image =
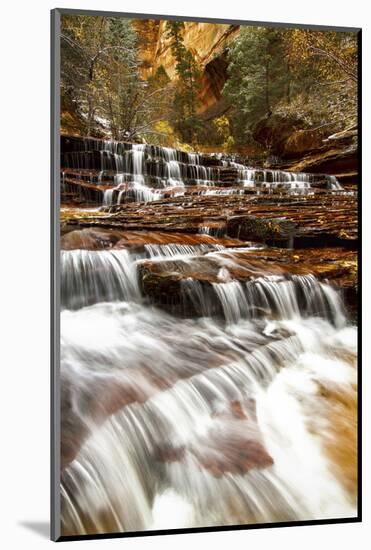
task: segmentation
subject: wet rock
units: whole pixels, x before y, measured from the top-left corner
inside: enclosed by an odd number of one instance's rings
[[[103,201],[104,191],[109,188],[104,186],[87,182],[81,179],[75,179],[71,177],[64,177],[64,182],[61,194],[63,199],[67,194],[72,194],[73,196],[81,201],[89,203],[93,203],[101,205]]]
[[[226,187],[230,187],[236,184],[236,183],[238,179],[238,172],[237,168],[231,167],[223,167],[219,168],[219,179],[222,186]]]
[[[331,464],[331,470],[355,504],[357,496],[357,391],[355,385],[330,385],[320,379],[317,384],[318,407],[316,417],[311,420],[310,425],[311,431],[321,439],[326,454]],[[352,368],[356,368],[356,357],[343,357],[338,359],[350,364]],[[304,406],[311,406],[305,402]]]
[[[186,446],[174,447],[169,444],[155,449],[155,460],[166,463],[181,462],[190,457],[196,460],[200,469],[204,469],[210,474],[218,478],[228,474],[242,475],[253,469],[264,469],[272,466],[274,462],[264,445],[256,417],[256,408],[255,401],[251,399],[242,403],[238,401],[231,401],[229,409],[213,415],[213,421],[209,430],[201,437],[196,438],[196,442]]]
[[[292,246],[294,236],[296,229],[295,225],[292,221],[275,219],[262,219],[255,216],[234,216],[227,219],[227,235],[244,240],[249,240],[259,242],[263,242],[273,246]]]
[[[85,228],[85,229],[71,231],[63,235],[60,242],[62,250],[73,250],[77,249],[96,250],[111,249],[122,237],[122,232],[116,231],[108,228],[104,229]]]
[[[304,154],[308,154],[308,152],[317,150],[323,147],[323,142],[325,135],[323,131],[319,130],[303,129],[295,130],[291,135],[290,134],[284,143],[282,153],[283,158],[289,158],[298,157]]]
[[[185,447],[172,447],[170,444],[165,446],[159,447],[155,450],[154,456],[154,460],[165,463],[169,463],[181,461],[184,459],[185,451]]]
[[[90,430],[92,425],[100,426],[107,417],[128,404],[136,401],[145,400],[133,384],[121,384],[115,378],[109,378],[100,380],[99,391],[99,400],[93,398],[92,394],[77,387],[73,387],[68,381],[64,379],[61,385],[62,390],[61,397],[61,469],[66,468],[75,458],[85,440],[90,434]],[[77,395],[80,403],[84,403],[87,413],[86,417],[79,414],[74,403]]]
[[[261,442],[251,439],[244,440],[239,437],[225,436],[219,439],[218,449],[213,456],[205,455],[197,451],[195,453],[200,465],[211,473],[214,477],[220,477],[228,473],[242,475],[253,469],[264,469],[274,464],[273,458],[268,453]]]
[[[164,260],[160,262],[151,260],[146,260],[140,263],[138,267],[140,280],[145,294],[166,292],[166,285],[169,285],[169,292],[173,283],[177,289],[180,282],[189,279],[195,280],[201,283],[218,283],[232,280],[245,281],[261,276],[268,273],[273,274],[279,274],[283,273],[283,269],[272,264],[267,264],[263,262],[254,260],[252,256],[247,256],[242,253],[225,253],[221,252],[212,256],[197,256],[184,260]]]
[[[335,174],[358,173],[358,155],[356,146],[350,146],[325,148],[322,152],[314,153],[301,158],[287,167],[292,171],[306,171],[318,173],[330,173]]]
[[[114,248],[117,249],[142,250],[145,245],[155,244],[160,245],[177,244],[197,246],[203,244],[216,245],[228,247],[234,247],[243,246],[243,242],[239,240],[231,238],[218,238],[205,234],[191,234],[154,231],[130,231],[126,232],[123,232],[119,241],[115,244]]]
[[[70,386],[64,382],[61,386],[61,442],[60,451],[61,469],[63,470],[69,463],[73,461],[83,441],[85,440],[89,433],[86,423],[78,416],[74,410],[72,400],[72,391]]]
[[[214,293],[212,284],[232,281],[245,282],[269,275],[289,276],[314,274],[319,280],[328,281],[343,292],[347,306],[353,311],[357,303],[357,256],[355,252],[340,248],[295,250],[281,249],[268,249],[256,250],[247,248],[243,250],[220,252],[207,256],[192,257],[186,260],[169,260],[161,261],[145,260],[138,265],[138,275],[143,294],[149,298],[151,302],[175,314],[189,316],[209,315],[222,316],[221,306]]]
[[[244,474],[253,469],[264,469],[272,466],[274,462],[264,445],[257,421],[255,400],[248,399],[244,401],[232,401],[229,408],[214,415],[215,423],[207,433],[202,443],[196,447],[192,447],[191,452],[195,455],[201,466],[207,470],[216,477],[220,477],[228,473],[235,474]]]
[[[286,115],[272,114],[261,119],[256,125],[253,132],[253,139],[275,154],[281,154],[284,149],[286,141],[295,131],[305,128],[306,125],[304,121],[295,115]]]
[[[277,230],[267,234],[274,239],[279,238],[280,228],[285,233],[286,243],[290,242],[292,223],[296,228],[293,243],[296,248],[307,247],[346,246],[357,249],[357,198],[352,195],[318,189],[315,194],[306,196],[275,193],[264,195],[229,195],[221,197],[217,195],[197,195],[172,197],[145,204],[141,203],[128,204],[101,209],[98,215],[74,214],[69,217],[66,213],[62,213],[63,219],[62,225],[77,225],[81,227],[95,226],[135,231],[139,230],[168,232],[199,233],[207,228],[216,227],[218,236],[222,236],[228,223],[233,236],[238,230],[232,218],[237,216],[254,217],[262,221],[260,225],[262,232],[265,225],[267,232],[270,222]]]

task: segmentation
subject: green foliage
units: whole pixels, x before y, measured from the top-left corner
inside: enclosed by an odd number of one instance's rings
[[[171,50],[176,62],[175,68],[177,76],[177,80],[173,103],[173,115],[172,119],[174,127],[184,141],[191,143],[195,141],[202,124],[197,114],[197,100],[200,89],[200,70],[191,51],[185,47],[182,32],[184,29],[184,22],[171,21],[167,23],[167,35],[170,39]]]
[[[297,109],[303,111],[309,125],[328,124],[330,131],[344,129],[357,123],[357,39],[355,33],[347,32],[326,32],[297,29],[286,33],[284,42],[285,46],[285,54],[292,71],[293,88],[296,93],[295,102]]]
[[[228,70],[229,78],[224,88],[225,94],[233,106],[234,116],[232,116],[234,131],[238,139],[243,142],[256,122],[265,115],[271,113],[279,101],[283,98],[286,93],[287,68],[283,54],[282,31],[274,29],[258,27],[244,27],[232,47],[229,54],[229,66]]]
[[[208,113],[199,115],[199,100],[202,83],[201,72],[192,50],[185,46],[186,22],[166,21],[165,32],[174,59],[175,79],[171,80],[162,64],[146,79],[141,75],[150,73],[147,59],[146,73],[142,69],[140,57],[143,41],[139,40],[131,21],[124,18],[62,15],[61,40],[61,89],[62,119],[75,131],[94,136],[108,136],[120,140],[142,140],[168,146],[214,146],[229,150],[240,146],[253,145],[258,121],[278,114],[277,120],[298,120],[300,128],[320,130],[323,137],[355,126],[357,121],[357,42],[355,33],[255,27],[242,27],[236,39],[229,45],[228,58],[228,78],[224,87],[222,101],[223,109],[216,109],[215,113],[225,113],[212,119]]]
[[[164,88],[170,83],[170,79],[163,65],[160,65],[156,70],[154,74],[148,78],[148,82],[149,86],[153,88],[153,89]]]
[[[274,29],[258,27],[244,27],[229,51],[228,79],[224,88],[224,93],[232,107],[229,117],[233,128],[232,132],[238,143],[246,143],[252,140],[252,134],[257,122],[264,117],[268,117],[273,113],[301,118],[308,128],[318,126],[329,126],[329,133],[355,124],[357,108],[356,104],[357,88],[357,54],[356,35],[352,33],[326,32],[297,29]]]
[[[223,148],[228,151],[232,150],[234,145],[235,145],[235,141],[231,133],[230,121],[226,115],[221,116],[221,117],[213,119],[213,124],[215,128],[215,133],[216,135],[213,142],[217,145],[222,145]]]
[[[140,78],[137,36],[132,26],[131,21],[123,18],[113,18],[89,16],[62,16],[61,51],[61,85],[62,107],[74,112],[80,119],[83,134],[90,135],[108,134],[113,138],[119,140],[134,140],[155,131],[154,127],[163,116],[163,111],[165,107],[166,95],[162,93],[162,86],[166,86],[169,79],[160,71],[149,83]]]

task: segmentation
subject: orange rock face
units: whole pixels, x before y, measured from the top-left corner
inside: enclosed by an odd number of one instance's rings
[[[202,90],[199,97],[201,105],[200,109],[201,113],[219,101],[227,75],[226,71],[227,65],[225,58],[225,49],[239,33],[239,25],[202,23],[196,22],[185,22],[183,35],[185,47],[191,51],[202,70]],[[152,74],[162,65],[171,80],[175,80],[176,76],[174,59],[170,47],[170,41],[166,34],[166,21],[149,20],[134,20],[133,25],[139,36],[140,56],[142,63],[141,72],[145,79]]]

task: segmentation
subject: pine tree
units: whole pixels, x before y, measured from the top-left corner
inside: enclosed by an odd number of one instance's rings
[[[229,53],[228,79],[224,88],[224,92],[233,107],[234,114],[232,118],[234,127],[237,135],[242,143],[249,134],[254,125],[259,119],[272,113],[276,104],[287,94],[287,79],[291,77],[288,74],[283,51],[282,31],[274,29],[258,27],[247,27],[242,29],[240,34]]]
[[[195,140],[200,123],[197,113],[198,94],[200,89],[200,71],[192,52],[185,47],[182,33],[184,26],[183,22],[172,21],[167,23],[167,35],[170,39],[171,49],[176,62],[175,68],[177,76],[177,83],[174,98],[173,111],[174,109],[173,121],[175,129],[179,132],[182,138],[186,142],[191,143]]]

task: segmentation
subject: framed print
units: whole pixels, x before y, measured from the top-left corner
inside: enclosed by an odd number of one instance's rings
[[[52,13],[52,539],[63,540],[361,521],[359,466],[359,404],[358,323],[360,308],[358,188],[360,180],[360,29],[59,9]]]

